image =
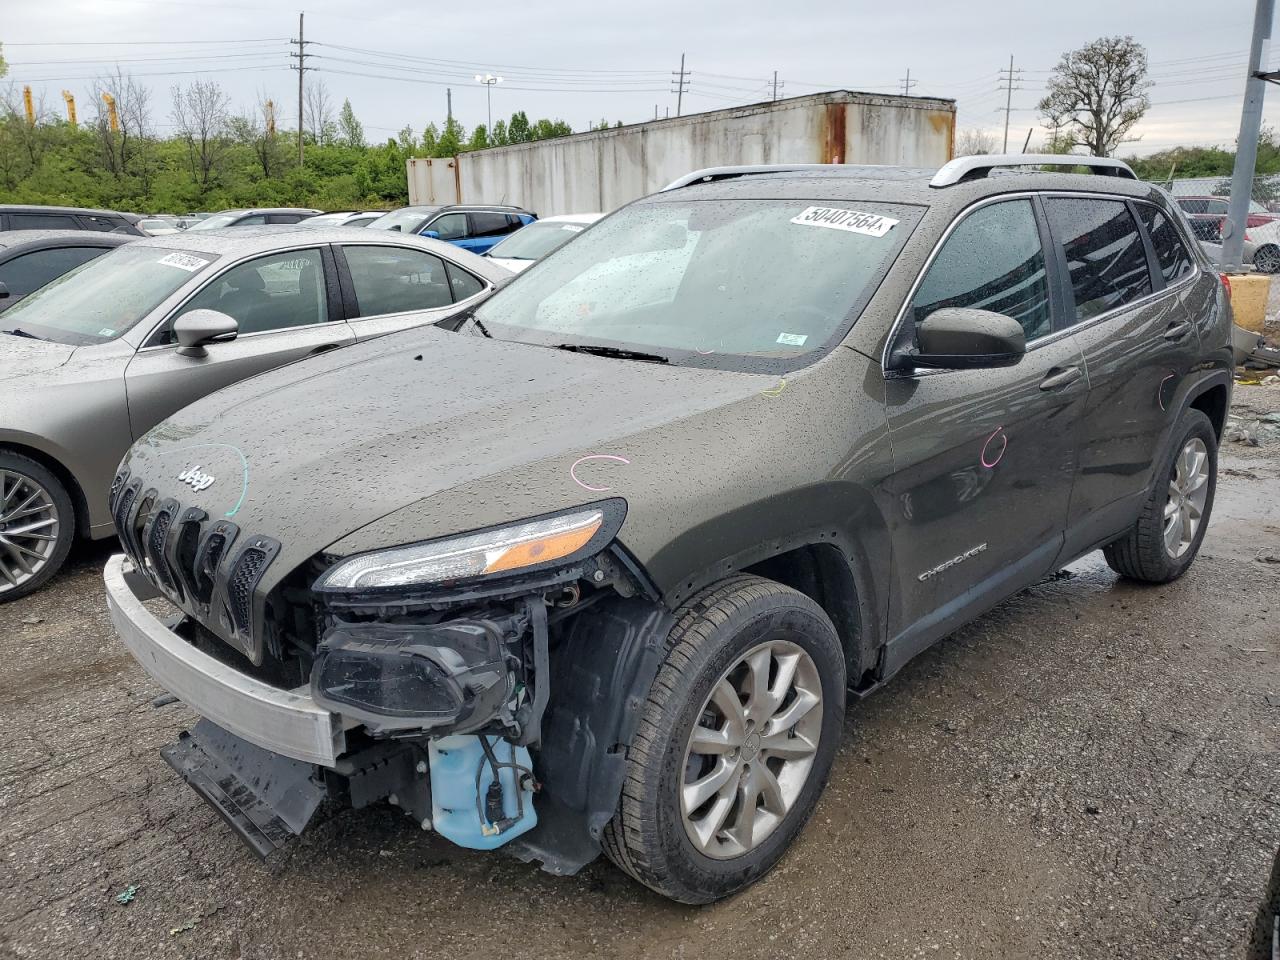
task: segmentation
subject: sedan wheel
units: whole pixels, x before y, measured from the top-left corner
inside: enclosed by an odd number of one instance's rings
[[[8,470],[0,470],[0,594],[17,589],[40,575],[52,560],[58,542],[61,520],[52,493],[31,477]]]
[[[1261,272],[1269,274],[1280,272],[1280,247],[1273,245],[1268,245],[1256,250],[1254,257],[1254,266]]]
[[[786,641],[770,641],[749,650],[715,684],[688,739],[680,804],[686,833],[697,849],[709,858],[724,859],[744,855],[769,837],[792,808],[809,776],[821,731],[823,703],[821,683],[812,657],[797,645]]]

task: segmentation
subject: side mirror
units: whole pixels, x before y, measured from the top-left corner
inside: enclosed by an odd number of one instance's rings
[[[432,230],[426,230],[420,235],[427,238],[436,239],[440,239],[440,235],[438,231]]]
[[[238,323],[236,319],[226,314],[214,310],[204,309],[197,309],[181,315],[174,321],[173,332],[178,345],[177,354],[192,357],[202,357],[206,355],[205,345],[212,342],[231,340],[238,335]]]
[[[1024,330],[1017,321],[1006,315],[979,309],[949,307],[936,310],[917,326],[918,352],[906,354],[903,359],[914,366],[937,368],[984,368],[1008,366],[1018,363],[1026,351]]]
[[[0,299],[6,299],[10,296],[10,292],[4,282],[0,281]]]

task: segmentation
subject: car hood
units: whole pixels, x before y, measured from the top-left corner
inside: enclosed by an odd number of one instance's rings
[[[536,261],[531,260],[496,257],[489,257],[485,259],[504,268],[513,272],[518,273],[533,265]]]
[[[532,489],[551,510],[609,497],[609,469],[627,458],[612,452],[623,440],[758,394],[777,377],[610,359],[426,328],[383,338],[264,374],[201,400],[153,429],[135,445],[124,463],[143,488],[235,523],[243,532],[279,540],[282,554],[272,563],[273,580],[370,522],[387,517],[386,546],[426,538],[431,527],[457,533],[509,519]],[[396,524],[394,511],[414,503],[432,522]],[[431,507],[447,493],[466,492],[466,507]]]
[[[76,350],[76,346],[0,333],[0,381],[41,374],[60,367],[68,361]],[[3,315],[0,315],[0,326],[4,325]]]

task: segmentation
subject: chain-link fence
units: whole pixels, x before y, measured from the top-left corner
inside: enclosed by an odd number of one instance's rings
[[[1231,180],[1229,175],[1183,178],[1151,182],[1170,192],[1186,214],[1198,239],[1215,244],[1221,243],[1221,230],[1227,214]],[[1280,176],[1265,175],[1254,177],[1246,231],[1246,259],[1258,270],[1269,273],[1280,273]]]

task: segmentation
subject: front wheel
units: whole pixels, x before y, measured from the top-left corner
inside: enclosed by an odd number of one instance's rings
[[[1127,578],[1154,583],[1167,583],[1181,576],[1191,564],[1198,553],[1211,513],[1216,485],[1217,439],[1212,424],[1202,411],[1191,409],[1185,413],[1174,436],[1175,441],[1138,520],[1127,534],[1104,548],[1104,557],[1111,568]]]
[[[42,465],[22,455],[0,451],[0,603],[10,602],[39,589],[62,565],[69,551],[75,528],[73,507],[69,496],[58,478]]]
[[[664,896],[686,903],[706,903],[729,895],[754,882],[772,868],[807,821],[826,782],[842,729],[845,692],[844,652],[831,621],[816,603],[793,589],[762,578],[741,575],[709,588],[682,606],[627,756],[627,771],[619,807],[603,836],[605,854],[627,873]]]
[[[1274,274],[1280,271],[1280,246],[1269,244],[1260,248],[1255,252],[1253,264],[1261,273]]]

